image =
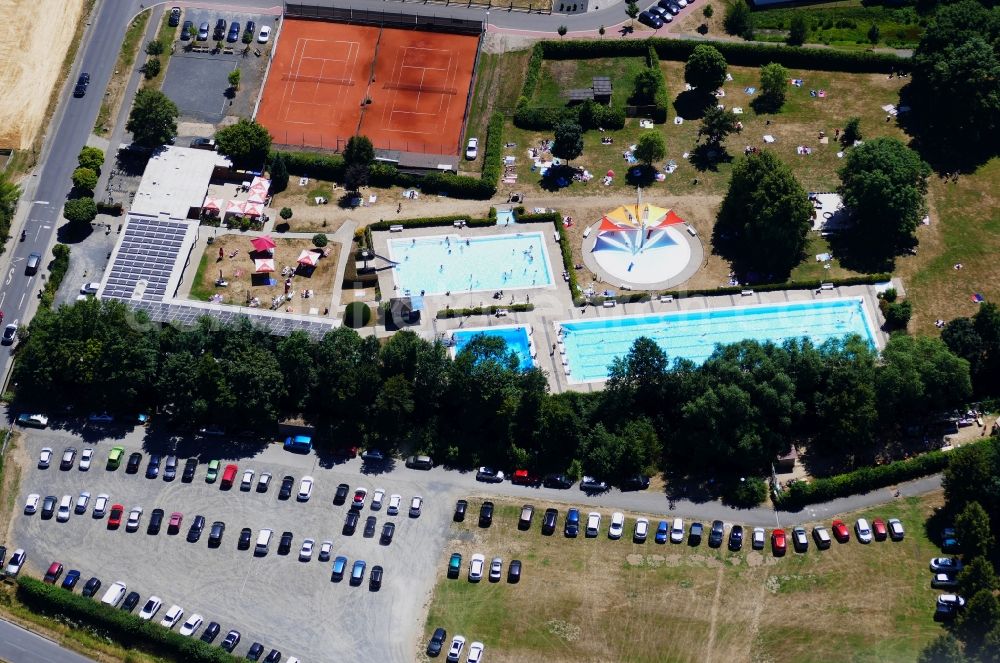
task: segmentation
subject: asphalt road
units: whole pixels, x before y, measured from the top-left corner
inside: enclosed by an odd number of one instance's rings
[[[93,660],[63,648],[57,644],[17,625],[0,619],[0,658],[9,663],[90,663]]]

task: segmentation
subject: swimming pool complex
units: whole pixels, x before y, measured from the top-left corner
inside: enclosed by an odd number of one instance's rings
[[[439,235],[405,239],[393,239],[388,242],[389,259],[395,262],[394,277],[401,295],[431,295],[466,292],[512,290],[552,286],[553,282],[551,269],[544,238],[540,232],[522,233],[467,237],[456,235]]]
[[[667,354],[671,362],[679,356],[701,365],[719,344],[728,344],[747,339],[780,343],[788,339],[805,337],[818,345],[829,339],[857,334],[876,348],[875,332],[861,298],[838,299],[676,312],[556,323],[563,363],[570,383],[607,380],[609,366],[615,358],[625,356],[637,338],[648,337],[655,341]]]
[[[518,357],[520,369],[532,368],[535,364],[533,358],[533,345],[530,338],[531,331],[530,326],[522,325],[507,326],[476,328],[468,328],[451,332],[451,336],[454,343],[452,347],[452,357],[462,350],[476,335],[481,334],[488,336],[501,338],[506,342],[508,351],[512,352]]]

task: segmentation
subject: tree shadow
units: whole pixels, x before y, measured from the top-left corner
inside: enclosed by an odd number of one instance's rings
[[[686,120],[696,120],[701,119],[704,115],[706,110],[712,105],[715,100],[714,96],[700,93],[696,90],[687,90],[678,94],[673,103],[676,114]]]
[[[557,192],[570,186],[573,182],[573,177],[576,173],[576,169],[564,164],[557,166],[553,166],[547,169],[545,175],[540,178],[539,185],[543,190],[551,192]]]
[[[59,243],[68,244],[77,244],[82,242],[92,235],[95,230],[93,223],[77,224],[67,222],[58,228],[57,233],[57,239]]]
[[[733,157],[726,150],[722,145],[714,145],[710,143],[698,144],[689,154],[689,161],[695,169],[702,172],[707,171],[717,172],[719,163],[729,163],[733,161]]]
[[[927,94],[920,92],[911,81],[900,90],[898,108],[909,108],[908,112],[898,113],[894,121],[910,138],[909,147],[918,152],[937,174],[954,173],[969,174],[995,156],[995,146],[987,142],[983,144],[976,144],[935,128],[931,123],[929,105],[942,103],[936,99],[929,99]]]
[[[837,256],[842,267],[854,271],[865,273],[890,272],[895,268],[895,260],[896,256],[906,253],[916,254],[917,241],[915,237],[911,237],[906,245],[896,248],[887,246],[885,241],[879,241],[875,238],[869,237],[863,233],[847,231],[828,235],[828,239],[832,254]]]
[[[647,187],[654,183],[658,171],[654,166],[644,164],[634,166],[630,166],[626,173],[626,182],[632,186],[636,186]]]
[[[750,103],[751,108],[758,114],[776,114],[780,112],[783,104],[777,104],[775,100],[770,97],[767,97],[763,95],[757,95]]]

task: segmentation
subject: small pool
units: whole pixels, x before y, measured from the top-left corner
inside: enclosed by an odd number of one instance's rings
[[[512,290],[552,286],[553,282],[549,258],[542,233],[538,232],[519,233],[473,237],[462,237],[456,234],[394,239],[388,241],[388,257],[396,264],[393,269],[395,281],[400,295],[431,295],[466,292]]]
[[[875,333],[861,298],[843,298],[818,301],[798,302],[776,305],[759,305],[587,320],[556,323],[561,337],[560,350],[570,383],[607,380],[609,366],[615,358],[625,356],[637,338],[648,337],[655,341],[667,354],[671,362],[678,356],[702,364],[719,344],[728,344],[747,339],[780,343],[788,339],[805,337],[818,345],[829,339],[856,334],[867,340],[872,347],[877,347]]]
[[[451,351],[453,357],[459,352],[476,336],[480,334],[488,336],[501,338],[506,342],[508,350],[514,353],[519,361],[519,368],[524,369],[534,367],[535,363],[532,357],[534,348],[530,337],[531,331],[530,326],[524,325],[477,328],[469,328],[450,332],[454,344]]]

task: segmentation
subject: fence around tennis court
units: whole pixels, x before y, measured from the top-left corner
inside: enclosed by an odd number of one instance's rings
[[[433,15],[417,15],[403,12],[381,11],[334,6],[332,2],[324,3],[320,0],[314,0],[309,3],[298,3],[286,2],[284,12],[285,18],[323,20],[343,23],[384,27],[474,35],[481,34],[484,29],[484,21]]]

